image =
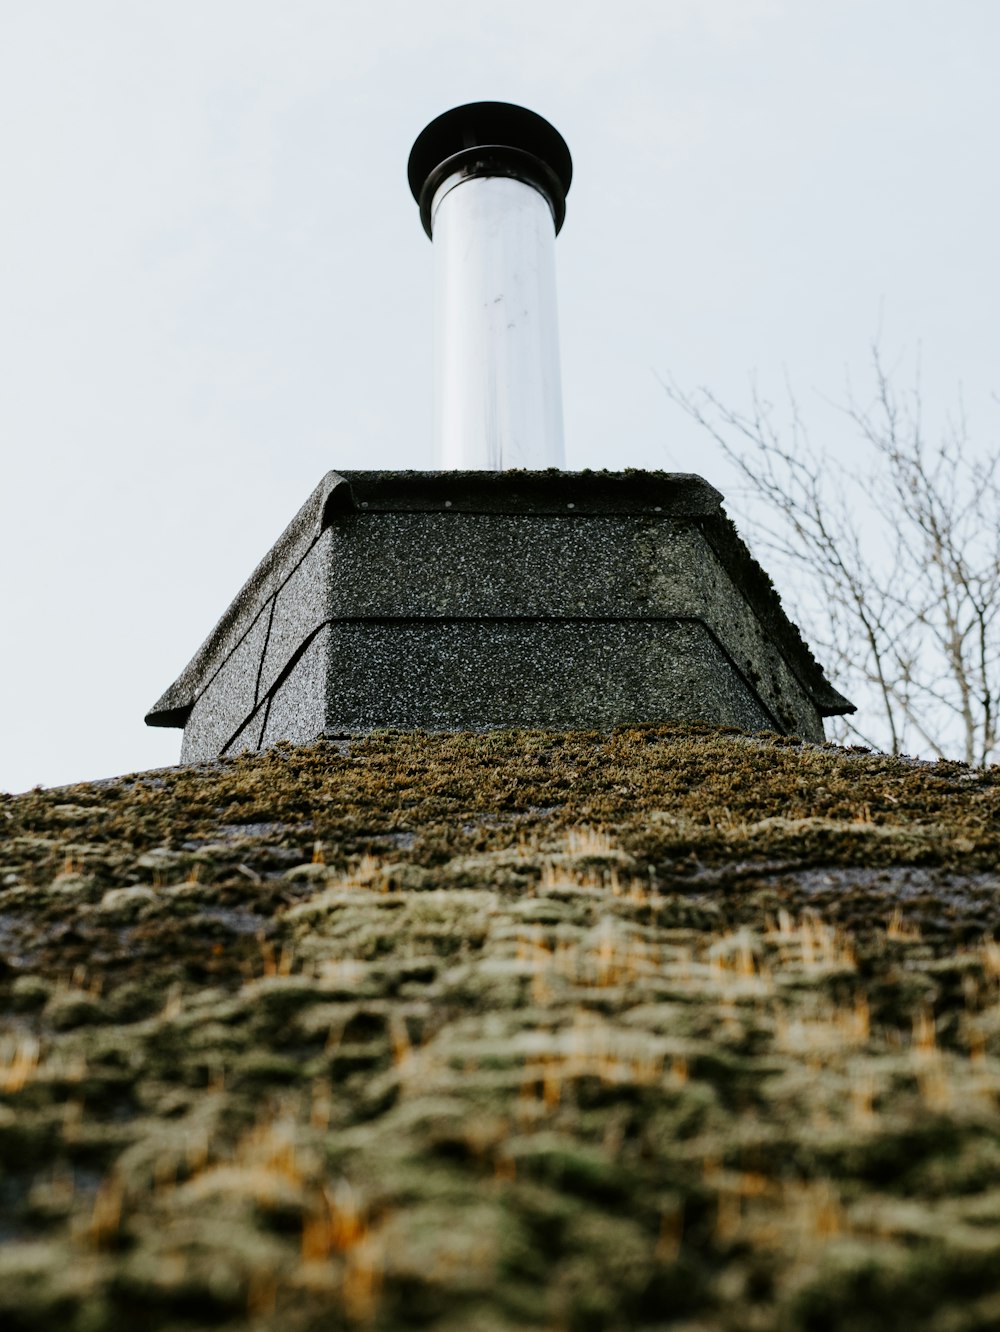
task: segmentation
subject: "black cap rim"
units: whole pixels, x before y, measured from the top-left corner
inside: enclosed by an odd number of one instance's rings
[[[444,177],[440,171],[447,166],[449,175],[460,170],[469,175],[507,175],[521,178],[521,173],[529,170],[528,181],[549,198],[558,232],[565,214],[565,198],[572,180],[572,159],[566,142],[551,124],[535,112],[513,104],[498,102],[477,102],[456,107],[431,121],[416,139],[410,154],[407,171],[411,191],[420,206],[425,230],[431,235],[429,212],[433,196]]]
[[[552,214],[555,232],[557,236],[565,219],[565,193],[559,179],[543,160],[521,150],[501,145],[485,145],[461,151],[444,160],[426,178],[419,200],[421,222],[428,237],[433,238],[433,203],[440,187],[447,179],[457,176],[467,179],[475,177],[505,177],[529,184],[541,193],[548,203]]]

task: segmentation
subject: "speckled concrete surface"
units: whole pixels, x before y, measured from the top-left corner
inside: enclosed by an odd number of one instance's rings
[[[396,621],[330,625],[325,730],[335,733],[360,733],[388,726],[401,729],[486,730],[510,726],[573,727],[585,716],[593,726],[608,727],[630,723],[636,716],[739,725],[749,730],[778,729],[702,624],[695,621],[524,621],[497,619],[485,621]]]
[[[719,495],[698,478],[656,474],[501,474],[353,474],[322,485],[226,614],[213,638],[150,715],[155,724],[186,724],[182,758],[192,762],[261,743],[264,736],[306,741],[303,718],[322,714],[325,729],[365,730],[380,726],[600,725],[699,719],[823,739],[822,716],[850,707],[830,686],[718,505]],[[318,680],[304,678],[303,653],[322,626],[330,652],[325,676],[330,688],[319,711],[312,704]],[[280,732],[279,717],[294,719],[294,730]],[[412,661],[402,655],[405,642],[414,644]],[[299,704],[290,696],[299,687],[307,692]]]

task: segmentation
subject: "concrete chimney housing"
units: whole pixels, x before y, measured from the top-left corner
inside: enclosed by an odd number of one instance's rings
[[[573,172],[569,151],[557,130],[532,112],[500,102],[459,107],[434,120],[416,140],[409,161],[409,182],[435,253],[435,447],[440,471],[329,473],[258,567],[187,668],[147,715],[148,725],[183,727],[182,761],[186,763],[291,742],[383,729],[597,728],[676,721],[701,721],[824,739],[822,718],[855,710],[829,683],[724,512],[718,491],[698,476],[657,472],[565,472],[553,253]]]

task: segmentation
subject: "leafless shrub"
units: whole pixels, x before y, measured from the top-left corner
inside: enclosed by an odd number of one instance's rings
[[[749,412],[734,411],[706,388],[686,393],[670,380],[663,385],[671,399],[711,435],[746,485],[741,519],[755,545],[768,551],[784,584],[782,593],[838,686],[860,706],[857,716],[835,722],[835,739],[855,739],[889,752],[958,757],[980,766],[1000,758],[1000,449],[974,449],[962,408],[935,439],[926,438],[919,372],[912,389],[899,393],[876,346],[872,351],[873,393],[861,402],[850,391],[841,411],[858,434],[868,462],[855,470],[814,445],[793,392],[788,390],[788,419],[779,425],[777,409],[754,388]]]

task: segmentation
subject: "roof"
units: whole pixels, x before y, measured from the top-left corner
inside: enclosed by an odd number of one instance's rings
[[[391,1328],[968,1328],[995,1325],[1000,1215],[1000,956],[997,949],[1000,774],[697,728],[657,728],[609,733],[387,734],[0,798],[0,1321],[11,1328],[228,1325],[293,1330],[363,1325]]]

